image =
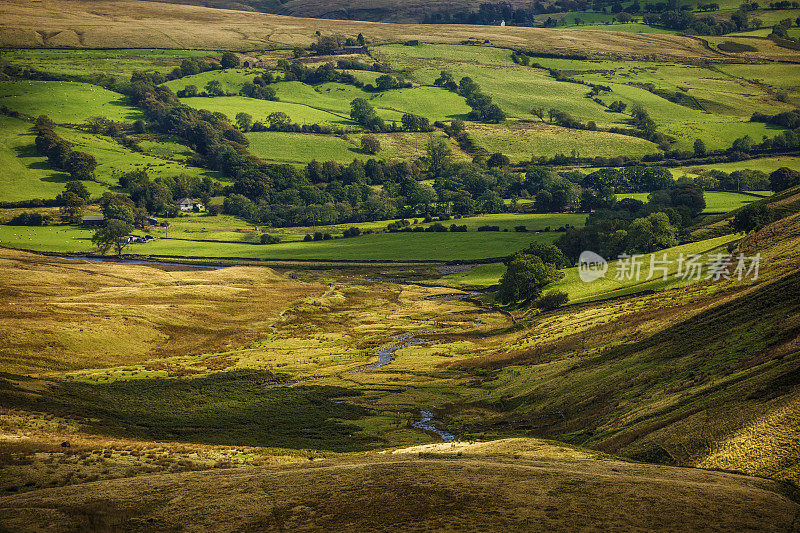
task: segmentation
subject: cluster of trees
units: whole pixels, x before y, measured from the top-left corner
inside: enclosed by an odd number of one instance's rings
[[[460,24],[483,25],[496,25],[503,20],[507,25],[520,26],[532,26],[536,23],[535,15],[539,14],[556,13],[578,9],[583,2],[578,2],[571,0],[558,0],[554,2],[548,2],[544,3],[537,1],[528,6],[515,8],[508,2],[487,2],[481,3],[477,11],[473,10],[458,10],[454,11],[442,10],[425,15],[422,23],[433,24]]]
[[[496,298],[502,303],[515,304],[521,302],[523,306],[532,302],[541,295],[542,290],[546,285],[558,281],[564,277],[564,273],[558,269],[568,266],[566,259],[560,249],[554,245],[533,243],[526,249],[517,253],[506,259],[506,271],[501,278]],[[551,297],[541,306],[551,308],[561,305],[567,301],[561,296],[555,298]]]
[[[94,178],[94,172],[97,166],[97,160],[92,156],[84,152],[73,150],[71,144],[54,132],[55,124],[48,116],[42,115],[37,118],[35,125],[36,134],[35,145],[38,153],[47,158],[51,167],[63,170],[69,173],[74,180],[90,180]]]
[[[399,131],[422,132],[428,132],[433,130],[427,118],[409,113],[404,114],[401,118],[401,124],[392,123],[390,126],[380,117],[374,107],[365,98],[357,98],[351,101],[351,109],[350,116],[353,120],[366,129],[373,132],[394,132]]]
[[[7,223],[7,225],[18,226],[44,226],[49,225],[52,221],[52,216],[48,214],[37,212],[23,212],[11,218]]]
[[[343,70],[357,70],[377,72],[388,73],[392,70],[389,64],[376,61],[371,64],[355,59],[341,59],[337,61],[337,68]]]
[[[798,42],[800,39],[789,36],[787,31],[792,25],[792,18],[788,18],[782,20],[777,24],[773,26],[771,34],[770,33],[769,38],[786,40]],[[797,17],[794,22],[798,26],[800,26],[800,17]]]
[[[767,190],[771,188],[770,177],[764,172],[757,170],[741,170],[728,173],[718,170],[713,169],[702,172],[694,181],[694,184],[706,191],[750,191]]]
[[[651,192],[646,203],[631,198],[613,202],[609,206],[595,210],[589,215],[585,226],[581,228],[569,228],[556,244],[560,247],[566,257],[573,263],[577,260],[580,253],[585,250],[592,250],[604,257],[615,258],[621,254],[648,253],[677,245],[680,233],[705,206],[703,191],[690,184],[676,184],[672,188]]]
[[[56,199],[60,206],[60,214],[63,220],[68,223],[80,223],[82,211],[90,197],[90,193],[84,184],[79,181],[72,181],[65,184],[64,191],[58,195]]]
[[[144,213],[161,214],[168,216],[176,216],[179,210],[175,203],[176,199],[187,197],[200,198],[202,203],[208,207],[211,197],[222,194],[222,187],[207,176],[202,178],[184,175],[161,177],[151,180],[146,171],[142,170],[135,170],[121,175],[118,180],[120,187],[128,191],[135,207],[142,209]]]
[[[271,72],[267,72],[262,75],[254,77],[253,82],[245,83],[240,90],[240,94],[247,97],[271,101],[278,101],[277,93],[274,88],[268,86],[273,83],[275,83],[276,79]]]
[[[768,115],[758,112],[754,112],[750,120],[753,122],[759,122],[772,124],[789,129],[796,129],[800,128],[800,110],[793,110],[779,113],[775,115]]]
[[[498,123],[504,121],[507,116],[497,104],[493,103],[492,98],[482,92],[479,85],[474,80],[469,77],[464,77],[456,84],[452,74],[448,71],[441,71],[439,76],[434,82],[435,85],[457,93],[465,98],[466,102],[472,109],[467,118],[471,120],[493,123]]]
[[[344,46],[366,46],[366,41],[364,37],[360,32],[356,38],[334,35],[324,36],[317,32],[317,42],[308,47],[310,51],[319,55],[329,55],[333,54],[339,49]],[[294,55],[298,55],[297,50]]]
[[[642,20],[646,24],[661,26],[670,29],[702,35],[720,35],[749,29],[750,23],[746,10],[739,10],[733,13],[728,20],[721,20],[708,16],[698,17],[689,11],[685,10],[670,10],[659,13],[646,14]]]
[[[100,200],[100,204],[105,220],[104,226],[98,229],[92,238],[92,242],[97,246],[102,253],[113,247],[118,255],[121,255],[123,249],[128,243],[126,236],[130,234],[138,219],[140,225],[143,224],[142,220],[146,218],[146,213],[142,208],[137,209],[130,197],[124,194],[104,193]]]

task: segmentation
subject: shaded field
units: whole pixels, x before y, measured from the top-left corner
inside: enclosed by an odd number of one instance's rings
[[[10,529],[25,530],[56,524],[61,528],[79,529],[91,524],[135,530],[151,528],[167,529],[191,522],[201,528],[248,529],[323,529],[333,531],[390,527],[400,529],[526,528],[534,523],[556,531],[589,528],[598,523],[611,530],[652,529],[703,529],[764,531],[790,528],[798,506],[780,494],[777,484],[724,473],[633,464],[610,460],[564,458],[565,452],[554,445],[532,442],[527,446],[517,444],[517,455],[503,453],[503,440],[485,451],[463,448],[461,456],[436,451],[355,458],[292,466],[158,476],[96,483],[72,488],[48,489],[7,498],[2,505],[0,520]],[[202,490],[202,498],[191,497]]]

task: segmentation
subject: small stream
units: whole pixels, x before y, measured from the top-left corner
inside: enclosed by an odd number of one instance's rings
[[[435,433],[441,437],[444,442],[451,442],[456,440],[456,436],[449,432],[438,428],[433,423],[434,417],[433,412],[427,409],[420,409],[421,420],[417,421],[412,424],[413,427],[422,430]]]
[[[379,360],[375,363],[363,366],[350,372],[360,372],[382,368],[388,366],[393,360],[393,353],[403,348],[425,344],[426,340],[418,338],[416,333],[407,332],[402,334],[391,337],[396,341],[393,345],[378,350],[376,354]]]

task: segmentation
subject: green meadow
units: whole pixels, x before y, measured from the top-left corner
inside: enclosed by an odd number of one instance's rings
[[[690,175],[697,175],[706,170],[717,170],[729,173],[741,170],[756,170],[764,172],[768,174],[782,167],[785,167],[797,170],[800,169],[800,157],[781,156],[779,157],[766,157],[733,162],[716,163],[707,165],[703,165],[684,167],[675,167],[670,169],[675,177],[679,177],[685,174]]]
[[[51,169],[46,159],[37,153],[34,143],[35,136],[30,123],[10,117],[0,116],[0,169],[0,200],[5,201],[18,201],[36,198],[55,198],[64,188],[64,184],[71,179],[67,173]],[[85,183],[92,195],[97,196],[108,188],[94,181]]]
[[[268,259],[272,260],[345,261],[434,261],[475,260],[506,256],[534,242],[551,242],[558,237],[559,233],[545,233],[535,234],[508,232],[426,233],[380,233],[345,239],[341,238],[325,241],[303,242],[290,242],[268,245],[202,242],[174,239],[159,239],[148,243],[128,245],[125,253],[157,256],[161,255],[191,257]],[[95,248],[90,241],[93,231],[66,226],[34,227],[0,226],[0,245],[38,251],[59,252],[89,252]]]
[[[252,82],[253,78],[263,73],[263,69],[251,69],[237,68],[235,69],[213,70],[168,81],[164,85],[170,88],[173,92],[177,92],[190,85],[194,85],[199,91],[203,91],[207,83],[211,81],[218,81],[225,92],[238,93],[246,82]]]
[[[155,71],[167,73],[179,65],[183,59],[197,57],[202,58],[217,55],[216,52],[197,50],[124,49],[109,50],[37,49],[3,50],[3,59],[12,65],[26,67],[58,75],[72,75],[76,76],[103,75],[121,78],[129,78],[133,71]]]
[[[758,140],[764,135],[772,136],[781,129],[747,121],[754,111],[774,111],[775,107],[789,109],[787,105],[777,101],[766,89],[712,68],[637,61],[588,61],[534,57],[532,61],[548,68],[556,68],[580,80],[609,86],[613,91],[601,93],[601,99],[607,104],[620,99],[630,107],[639,103],[649,112],[661,131],[676,138],[678,148],[689,149],[696,138],[703,138],[708,149],[727,148],[737,138],[748,135]],[[544,70],[516,65],[510,59],[510,51],[480,47],[462,47],[447,45],[423,45],[416,47],[389,45],[375,48],[375,55],[396,65],[413,69],[414,80],[430,85],[443,68],[452,71],[455,78],[470,76],[513,118],[534,119],[530,112],[533,107],[553,108],[567,112],[580,121],[594,121],[600,127],[625,126],[629,115],[608,112],[605,108],[585,96],[589,88],[578,84],[557,81]],[[684,93],[698,101],[698,110],[680,105],[634,85],[651,82],[659,89]],[[557,150],[568,154],[572,147],[568,142],[556,142]],[[631,155],[639,155],[634,141],[628,148]],[[570,129],[569,134],[576,137],[582,133]],[[462,55],[458,53],[460,48],[468,48]],[[627,155],[627,151],[618,151],[618,155]]]
[[[267,233],[280,237],[283,242],[302,241],[305,235],[317,232],[328,233],[334,236],[341,236],[344,231],[354,226],[363,231],[383,232],[392,220],[349,223],[330,225],[272,228],[250,224],[238,217],[227,215],[208,216],[204,214],[184,213],[177,217],[169,220],[170,225],[168,229],[156,227],[150,228],[149,233],[159,237],[169,237],[175,239],[256,242],[261,233]],[[584,224],[587,215],[574,213],[534,213],[524,214],[505,213],[471,216],[439,223],[448,227],[452,224],[467,226],[468,232],[476,232],[488,243],[494,240],[497,235],[513,231],[516,226],[525,226],[528,232],[544,231],[546,229],[553,231],[568,225],[579,227]],[[501,232],[477,232],[479,226],[497,226]],[[409,219],[412,226],[429,227],[437,222],[425,223],[417,219]],[[407,235],[402,232],[394,235]]]
[[[734,192],[714,191],[705,191],[704,195],[706,202],[706,207],[703,212],[706,213],[716,213],[732,211],[754,201],[760,199],[756,196]],[[623,193],[616,195],[618,200],[626,198],[631,198],[646,202],[648,198],[648,193]]]
[[[231,96],[229,97],[196,97],[182,98],[181,101],[190,107],[223,113],[232,121],[238,113],[243,112],[250,114],[257,121],[265,121],[270,114],[276,112],[284,112],[297,124],[325,124],[354,125],[348,116],[336,114],[302,104],[297,104],[286,102],[261,100],[239,96]]]
[[[119,174],[135,170],[145,170],[151,178],[182,175],[195,176],[208,176],[219,180],[223,177],[217,172],[187,165],[178,161],[132,151],[108,137],[91,134],[68,128],[60,127],[55,130],[63,138],[73,144],[73,148],[90,154],[96,158],[98,164],[95,173],[97,180],[108,187],[117,186]]]
[[[640,261],[641,277],[631,276],[627,265],[620,268],[620,261],[609,257],[608,269],[603,277],[595,281],[585,282],[580,279],[577,266],[565,270],[565,276],[562,280],[548,286],[545,290],[560,290],[568,293],[571,302],[579,303],[636,293],[646,290],[659,290],[691,284],[698,280],[684,279],[683,275],[678,275],[679,257],[697,254],[703,256],[703,262],[707,265],[713,253],[727,253],[727,244],[738,239],[738,235],[728,235],[721,237],[700,241],[663,250],[654,254],[655,261],[667,260],[667,279],[663,279],[663,271],[656,268],[650,270],[650,255],[643,255]],[[707,270],[703,270],[703,276],[707,275]],[[661,265],[655,262],[655,268]]]
[[[143,117],[136,108],[128,106],[126,97],[98,86],[86,83],[70,82],[38,81],[0,81],[0,104],[20,113],[34,117],[44,113],[57,123],[80,123],[91,117],[100,116],[119,121],[133,121]]]
[[[657,146],[651,142],[643,139],[606,132],[567,129],[540,122],[510,122],[506,124],[494,125],[475,124],[469,126],[468,130],[474,137],[478,144],[490,153],[500,152],[506,155],[514,162],[529,162],[532,156],[543,156],[550,157],[560,154],[571,155],[574,151],[581,156],[596,156],[613,157],[618,155],[641,156],[658,152]]]

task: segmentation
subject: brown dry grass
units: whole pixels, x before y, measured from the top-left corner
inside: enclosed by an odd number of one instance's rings
[[[435,43],[458,43],[471,38],[482,44],[487,39],[494,45],[522,48],[537,52],[590,54],[595,56],[640,57],[669,57],[677,60],[712,59],[724,57],[697,40],[673,35],[535,28],[451,25],[415,25],[308,19],[239,11],[220,10],[193,6],[138,2],[131,0],[57,0],[39,1],[1,0],[0,8],[0,46],[17,47],[220,49],[246,50],[284,48],[313,43],[317,29],[324,34],[356,35],[361,32],[372,43],[401,42],[412,39]]]
[[[537,454],[487,454],[467,448],[460,455],[374,455],[292,465],[145,476],[123,480],[102,481],[69,487],[39,490],[5,498],[0,505],[0,524],[11,530],[121,529],[126,531],[183,529],[224,531],[259,530],[311,530],[344,531],[384,529],[407,530],[566,530],[601,529],[605,531],[660,530],[682,531],[797,530],[795,517],[800,507],[780,494],[776,483],[716,472],[580,458],[565,458],[555,446],[541,446]]]
[[[4,341],[0,347],[0,371],[20,373],[46,372],[125,365],[162,357],[218,352],[258,340],[270,333],[270,326],[282,311],[302,300],[323,293],[321,285],[288,280],[265,267],[234,267],[218,270],[169,271],[154,266],[94,263],[75,260],[63,260],[0,248],[0,334]]]

